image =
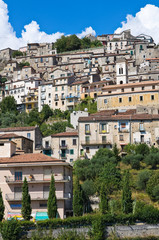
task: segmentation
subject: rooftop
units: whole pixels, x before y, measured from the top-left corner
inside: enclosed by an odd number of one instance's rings
[[[20,127],[6,128],[0,128],[0,132],[5,132],[20,131],[31,131],[36,129],[38,127],[34,126],[29,126],[27,127]]]
[[[59,133],[51,135],[53,137],[67,137],[78,136],[78,132],[61,132],[63,133]]]
[[[55,158],[53,158],[49,156],[45,155],[41,153],[30,153],[28,154],[15,154],[14,156],[5,158],[0,158],[0,164],[9,163],[26,163],[43,162],[54,162],[59,163],[64,161],[60,160],[59,160]]]

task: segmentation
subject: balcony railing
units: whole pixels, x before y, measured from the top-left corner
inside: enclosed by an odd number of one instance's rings
[[[91,133],[91,131],[89,130],[85,130],[85,134],[88,135],[92,134]]]
[[[111,145],[111,142],[107,141],[108,140],[105,140],[101,141],[85,141],[81,142],[81,145]]]
[[[68,147],[68,145],[64,144],[66,145],[61,145],[59,146],[61,150],[62,149],[67,149]]]
[[[39,192],[35,193],[31,193],[33,192],[29,193],[31,198],[31,201],[46,200],[48,200],[49,192],[43,192],[37,193]],[[10,193],[12,194],[7,194],[5,195],[5,199],[8,201],[21,201],[22,199],[22,193]],[[59,200],[63,200],[72,198],[71,197],[71,193],[56,192],[56,198]]]
[[[128,133],[129,131],[129,129],[125,128],[119,128],[119,132],[124,133]]]
[[[134,139],[134,143],[136,144],[140,144],[144,143],[149,144],[151,143],[150,139],[138,140]]]
[[[61,100],[65,100],[65,96],[61,96]]]
[[[49,184],[51,180],[51,176],[46,179],[42,178],[44,179],[38,179],[33,176],[35,175],[31,175],[27,177],[26,178],[29,184],[30,183],[40,183],[49,182]],[[14,176],[5,176],[5,179],[8,184],[22,184],[24,180],[24,176],[21,178],[17,179],[16,180]],[[55,180],[55,182],[61,182],[70,181],[71,179],[71,177],[69,176],[64,176],[60,175],[62,176],[54,176]]]
[[[55,101],[59,101],[59,98],[57,97],[54,98]]]

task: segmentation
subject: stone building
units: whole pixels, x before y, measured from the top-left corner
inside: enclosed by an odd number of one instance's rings
[[[47,213],[47,202],[49,194],[49,191],[51,176],[53,173],[55,180],[56,195],[57,201],[57,206],[58,216],[63,219],[72,214],[72,167],[67,163],[57,159],[46,156],[41,153],[31,154],[23,154],[19,155],[15,153],[16,144],[12,142],[0,142],[0,189],[1,187],[5,208],[5,219],[10,218],[16,216],[21,216],[22,185],[25,177],[27,179],[29,188],[29,192],[31,199],[32,217],[38,220],[44,218],[48,218]]]

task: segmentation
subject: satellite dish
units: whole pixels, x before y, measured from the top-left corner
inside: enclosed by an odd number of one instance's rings
[[[86,108],[83,110],[86,112],[88,112],[88,109]]]

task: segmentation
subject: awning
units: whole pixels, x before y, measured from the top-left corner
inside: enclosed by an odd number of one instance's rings
[[[35,221],[36,219],[36,221],[49,219],[48,216],[47,212],[36,212]]]

